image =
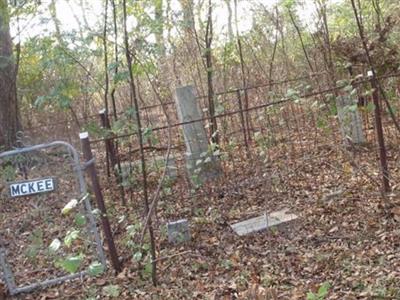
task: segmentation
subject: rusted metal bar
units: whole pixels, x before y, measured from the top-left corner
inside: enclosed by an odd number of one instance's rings
[[[283,98],[283,99],[272,102],[265,103],[258,105],[250,107],[246,109],[231,111],[215,115],[215,118],[220,118],[237,114],[241,112],[249,112],[255,110],[262,109],[267,107],[281,104],[293,101],[291,98]],[[170,128],[177,127],[188,124],[195,123],[201,121],[209,120],[212,118],[209,116],[189,121],[181,122],[167,126],[163,126],[152,128],[153,132]],[[304,94],[299,96],[302,98],[306,98],[330,92],[337,88],[331,88],[321,91]],[[116,139],[130,137],[135,135],[139,135],[137,131],[134,132],[117,136],[110,137],[110,139]],[[98,139],[90,142],[93,143],[104,142],[104,139]]]
[[[239,90],[237,90],[237,95],[239,107],[241,124],[243,136],[244,141],[246,148],[247,154],[249,154],[249,147],[248,142],[246,125],[243,110],[243,108],[241,96],[241,91]]]
[[[107,174],[109,178],[110,176],[110,166],[114,171],[116,164],[117,166],[117,160],[115,146],[112,139],[111,140],[108,133],[106,137],[104,140],[106,148],[107,162]],[[101,125],[102,127],[108,131],[111,129],[110,123],[105,109],[104,109],[100,111],[99,110],[99,114]]]
[[[252,132],[255,132],[252,129],[251,117],[249,113],[249,103],[248,90],[245,89],[244,92],[244,96],[245,100],[244,107],[246,124],[248,141],[251,141],[252,139]]]
[[[387,160],[387,153],[384,140],[383,126],[382,124],[381,111],[380,104],[379,93],[376,82],[376,79],[371,71],[369,71],[368,74],[373,91],[372,95],[373,101],[375,107],[374,112],[375,118],[375,122],[376,136],[379,148],[380,166],[381,171],[382,175],[382,187],[384,192],[390,192],[390,188],[389,175]]]
[[[100,219],[101,217],[102,226],[105,238],[107,243],[112,265],[116,272],[120,272],[122,268],[121,262],[119,260],[117,250],[114,241],[104,201],[96,169],[94,163],[88,163],[92,161],[93,161],[93,156],[89,139],[89,136],[87,132],[80,133],[80,138],[84,159],[88,162],[86,169],[87,173],[91,179],[93,192],[94,192],[97,206],[101,213]]]
[[[123,180],[121,175],[122,171],[121,164],[119,157],[118,144],[118,140],[115,141],[108,136],[105,139],[106,150],[107,170],[107,176],[110,177],[110,163],[115,177],[119,186],[120,194],[123,206],[126,206],[125,195],[124,189],[122,185]],[[104,109],[98,112],[100,117],[102,127],[108,130],[111,130],[111,127],[108,115],[105,112],[107,111]]]

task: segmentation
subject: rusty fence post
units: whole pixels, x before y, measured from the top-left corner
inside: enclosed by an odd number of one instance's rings
[[[245,100],[244,104],[245,116],[247,131],[247,136],[248,142],[251,142],[252,138],[252,130],[254,134],[254,129],[252,126],[251,122],[251,118],[249,108],[249,104],[248,89],[245,85],[243,88],[244,94],[244,100]]]
[[[370,79],[371,86],[373,90],[372,97],[375,108],[374,110],[375,122],[376,136],[379,148],[380,166],[381,171],[382,175],[382,186],[384,192],[390,192],[390,188],[389,175],[387,160],[387,154],[384,139],[383,127],[382,123],[380,103],[379,94],[376,82],[375,74],[371,71],[368,71],[368,76]]]
[[[110,176],[110,166],[114,171],[117,164],[116,151],[115,146],[112,140],[112,139],[109,138],[109,133],[105,138],[106,155],[107,163],[107,174],[109,178]],[[107,130],[109,132],[111,128],[108,116],[105,109],[103,109],[99,111],[99,115],[102,128]]]
[[[115,144],[108,134],[105,139],[106,155],[107,172],[107,176],[110,177],[111,172],[110,171],[110,163],[111,165],[112,171],[114,175],[119,186],[119,190],[123,206],[126,206],[125,195],[123,184],[122,171],[120,160],[119,158],[118,143],[116,140]],[[102,128],[107,129],[110,133],[111,127],[110,122],[107,114],[105,109],[99,111],[99,115]]]
[[[121,264],[119,260],[117,250],[114,241],[104,201],[96,169],[93,160],[93,156],[89,139],[89,136],[87,132],[84,132],[79,135],[81,143],[83,154],[85,160],[87,165],[85,169],[91,180],[92,184],[92,188],[95,195],[97,206],[101,213],[101,218],[102,226],[106,242],[107,243],[112,265],[114,269],[118,272],[120,272],[122,268]]]
[[[243,107],[241,95],[241,91],[239,89],[236,91],[237,95],[238,103],[239,107],[241,124],[243,136],[244,141],[247,153],[248,157],[249,155],[249,148],[247,135],[247,131],[244,114],[243,109]]]

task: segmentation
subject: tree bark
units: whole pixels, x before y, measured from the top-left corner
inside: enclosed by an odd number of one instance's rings
[[[15,145],[17,131],[19,130],[17,98],[16,93],[16,64],[13,55],[13,48],[10,33],[8,8],[7,5],[7,0],[0,0],[0,92],[0,148],[8,149]]]
[[[158,54],[162,57],[164,57],[166,53],[166,50],[164,38],[164,23],[163,4],[163,0],[156,0],[155,3],[155,13],[156,29],[155,34],[157,47],[158,49]]]
[[[195,23],[193,10],[194,6],[194,4],[193,0],[179,0],[183,14],[183,19],[184,25],[183,25],[186,37],[190,39],[193,34],[194,34],[195,28]]]
[[[228,11],[228,34],[229,40],[230,42],[234,41],[234,37],[233,24],[233,13],[231,4],[231,0],[225,0],[225,3],[227,7]]]

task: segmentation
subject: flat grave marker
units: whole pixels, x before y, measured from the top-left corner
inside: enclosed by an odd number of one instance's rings
[[[292,221],[298,219],[297,215],[290,213],[289,214],[287,208],[279,211],[273,212],[269,214],[266,214],[237,223],[231,225],[231,227],[239,236],[243,236],[252,233],[267,229],[271,227],[275,226]]]

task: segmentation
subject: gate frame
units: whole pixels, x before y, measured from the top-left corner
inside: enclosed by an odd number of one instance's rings
[[[83,172],[87,165],[87,163],[81,166],[78,152],[76,150],[71,144],[61,141],[55,141],[50,143],[40,144],[16,149],[0,153],[0,159],[14,156],[39,150],[47,149],[59,146],[65,147],[69,152],[73,161],[73,167],[76,176],[79,182],[81,197],[83,197],[84,207],[86,211],[86,216],[89,221],[89,233],[95,240],[98,257],[105,270],[106,268],[106,260],[99,232],[98,233],[96,222],[92,213],[92,208],[88,197],[84,197],[87,193],[87,186],[84,177]],[[36,289],[48,287],[52,285],[56,285],[72,279],[81,278],[87,274],[87,271],[83,271],[76,273],[54,278],[20,287],[16,286],[13,273],[6,260],[6,248],[3,248],[0,244],[0,267],[2,268],[4,280],[11,296],[16,295],[16,294],[30,292]]]

